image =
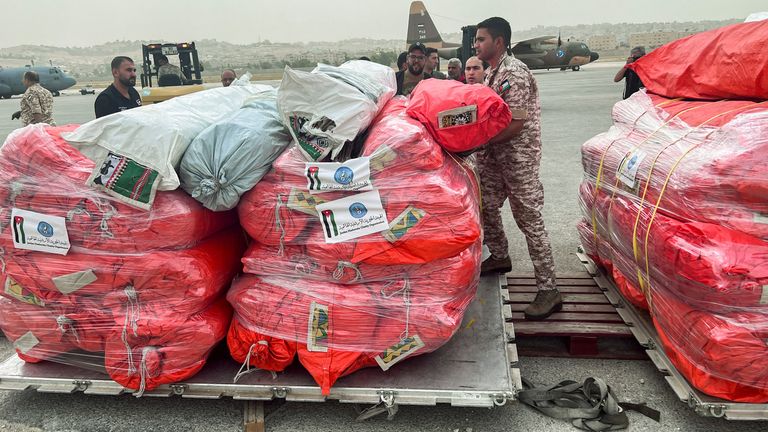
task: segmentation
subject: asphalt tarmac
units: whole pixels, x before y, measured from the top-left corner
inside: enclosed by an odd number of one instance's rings
[[[580,147],[583,142],[611,126],[611,106],[621,98],[623,83],[615,84],[612,79],[620,64],[597,64],[585,66],[580,72],[536,71],[542,103],[543,155],[541,174],[545,190],[544,217],[551,239],[558,271],[565,273],[583,270],[574,254],[579,244],[575,225],[581,216],[577,199],[577,189],[582,176]],[[238,432],[242,426],[242,402],[230,400],[203,400],[92,396],[81,394],[40,394],[34,391],[0,392],[0,431],[158,431]],[[268,431],[445,431],[575,431],[569,423],[545,417],[519,404],[511,404],[493,409],[403,406],[393,421],[377,418],[361,423],[356,422],[353,406],[332,402],[322,403],[271,403],[266,406]],[[765,422],[740,423],[699,416],[678,399],[650,361],[583,360],[523,357],[520,365],[523,375],[534,382],[553,383],[566,379],[579,381],[591,376],[602,377],[611,385],[621,401],[644,402],[662,412],[661,424],[634,413],[630,413],[630,431],[762,431],[767,426]],[[93,118],[93,95],[84,96],[71,91],[54,100],[54,117],[59,124],[85,122]],[[503,215],[515,272],[532,271],[524,240],[514,223],[510,210],[506,206]],[[10,121],[10,115],[18,109],[18,98],[0,101],[0,143],[19,123]],[[0,360],[13,353],[6,339],[0,337]]]

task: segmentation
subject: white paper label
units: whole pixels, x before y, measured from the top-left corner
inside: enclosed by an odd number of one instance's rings
[[[97,277],[91,269],[73,273],[52,278],[52,281],[58,290],[63,294],[67,295],[73,293],[86,286],[96,281]]]
[[[618,169],[617,175],[620,181],[630,188],[634,189],[636,186],[636,177],[640,166],[646,155],[645,153],[639,150],[635,150],[628,153],[621,162]]]
[[[12,211],[12,228],[11,232],[15,248],[64,255],[66,255],[70,248],[70,244],[66,227],[65,219],[63,217],[51,216],[34,212],[22,210],[14,208]]]
[[[19,351],[23,354],[26,354],[32,349],[39,344],[40,341],[38,339],[31,331],[29,331],[14,342],[14,348]]]
[[[761,297],[759,302],[761,305],[768,304],[768,285],[764,285],[762,288],[762,292]]]
[[[343,163],[325,162],[306,162],[304,174],[308,181],[307,186],[310,193],[317,193],[343,191],[369,191],[373,189],[370,178],[370,158],[366,157],[354,158]]]
[[[389,224],[381,200],[379,191],[376,190],[317,205],[316,207],[327,243],[339,243],[370,234],[382,232],[389,229]]]
[[[753,222],[756,223],[764,224],[768,224],[768,216],[765,216],[759,213],[754,213],[753,216]]]

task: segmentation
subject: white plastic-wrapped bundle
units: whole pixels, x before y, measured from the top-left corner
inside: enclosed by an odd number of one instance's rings
[[[178,188],[180,183],[176,170],[187,147],[198,134],[212,124],[229,117],[242,106],[245,101],[253,95],[272,90],[271,86],[259,85],[247,85],[211,89],[171,99],[160,104],[152,104],[106,116],[84,124],[73,132],[64,135],[65,139],[88,158],[97,164],[87,183],[91,186],[101,189],[127,204],[144,209],[150,209],[157,190],[172,190]]]
[[[230,117],[211,125],[197,136],[190,145],[181,161],[179,174],[182,188],[207,208],[216,211],[230,210],[236,206],[242,194],[250,190],[269,171],[273,162],[291,142],[291,137],[280,121],[276,105],[277,91],[273,90],[264,92],[250,99]]]
[[[366,61],[349,61],[338,67],[320,65],[310,73],[286,68],[278,93],[278,105],[282,118],[305,158],[310,161],[320,161],[329,157],[335,160],[345,143],[353,140],[368,127],[379,112],[396,92],[396,83],[394,73],[391,68]]]

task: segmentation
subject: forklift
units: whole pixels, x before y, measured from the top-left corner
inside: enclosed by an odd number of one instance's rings
[[[142,63],[141,84],[143,88],[141,93],[142,103],[157,103],[174,97],[199,91],[204,90],[201,74],[203,68],[200,64],[195,42],[183,42],[179,43],[154,43],[142,45]],[[178,83],[167,84],[161,83],[157,73],[157,59],[162,55],[167,57],[178,56],[183,79]],[[153,89],[153,76],[156,81],[156,85],[163,89]]]

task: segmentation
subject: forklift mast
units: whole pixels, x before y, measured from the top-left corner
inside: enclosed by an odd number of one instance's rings
[[[157,73],[157,56],[164,55],[168,57],[174,56],[178,56],[179,60],[179,66],[184,77],[183,85],[187,85],[202,84],[203,81],[201,75],[203,68],[200,64],[196,47],[194,42],[184,42],[180,43],[155,43],[142,45],[142,64],[141,83],[142,87],[153,87],[153,77],[158,78]]]

